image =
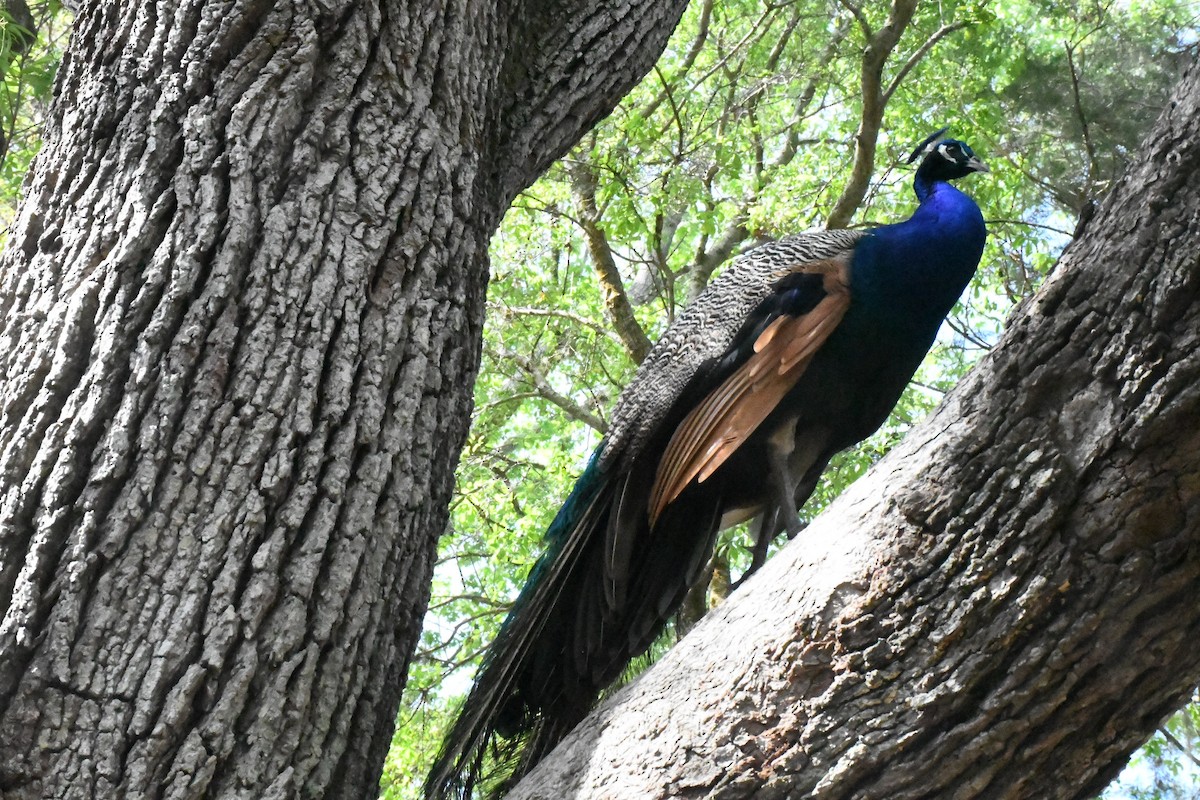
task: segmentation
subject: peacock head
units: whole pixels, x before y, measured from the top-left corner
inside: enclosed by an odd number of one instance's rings
[[[949,128],[942,128],[929,136],[916,147],[906,162],[910,164],[923,157],[921,164],[918,169],[918,175],[929,181],[947,181],[964,177],[974,172],[989,172],[988,168],[965,142],[948,138],[941,138]]]

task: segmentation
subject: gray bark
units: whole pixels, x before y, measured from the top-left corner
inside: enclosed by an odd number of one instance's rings
[[[650,67],[682,11],[682,1],[372,2],[289,4],[251,0],[89,3],[78,18],[47,134],[0,269],[0,795],[8,798],[372,797],[424,609],[437,536],[444,527],[456,456],[466,432],[483,315],[487,240],[511,197],[576,140]]]
[[[595,712],[509,796],[513,798],[1087,798],[1096,795],[1169,712],[1183,704],[1200,679],[1200,144],[1200,68],[1192,67],[1126,176],[1035,298],[1015,314],[1002,341],[924,424],[659,663]]]

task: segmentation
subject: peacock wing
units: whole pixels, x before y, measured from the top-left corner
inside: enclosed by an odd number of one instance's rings
[[[760,327],[748,358],[704,397],[677,427],[662,456],[650,494],[649,514],[652,526],[665,508],[694,480],[705,481],[754,433],[801,377],[816,352],[842,320],[850,304],[848,258],[835,258],[792,265],[778,274],[777,286],[795,286],[794,276],[819,276],[820,299],[803,313],[796,314],[778,311]]]

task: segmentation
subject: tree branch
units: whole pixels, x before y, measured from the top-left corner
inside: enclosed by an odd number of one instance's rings
[[[862,97],[862,107],[859,127],[854,138],[855,150],[851,176],[834,206],[827,221],[827,228],[842,228],[847,226],[864,198],[874,169],[874,158],[881,124],[887,101],[882,88],[882,76],[884,65],[911,20],[916,8],[916,0],[895,0],[885,24],[877,34],[869,38],[861,62],[860,74]],[[843,3],[854,12],[857,7]]]
[[[858,23],[864,37],[868,42],[875,36],[872,27],[864,14],[860,8],[849,0],[839,0],[840,4],[851,13]]]
[[[1195,765],[1200,767],[1200,758],[1164,726],[1157,731],[1159,733],[1178,749],[1180,753]]]
[[[1085,169],[1084,189],[1081,203],[1091,199],[1092,182],[1095,170],[1096,160],[1096,150],[1091,136],[1089,123],[1083,108],[1078,72],[1074,60],[1074,46],[1069,42],[1063,42],[1067,58],[1070,75],[1074,107],[1080,126],[1088,159]]]
[[[532,317],[548,317],[564,319],[582,328],[586,328],[594,333],[608,339],[618,346],[624,347],[624,343],[618,335],[610,328],[584,316],[560,309],[517,306],[511,306],[489,302],[487,308],[505,317],[521,316]]]
[[[698,25],[697,32],[686,55],[672,76],[673,80],[677,81],[684,80],[707,42],[714,0],[704,0],[701,7],[701,15]],[[644,119],[648,119],[667,98],[667,87],[664,79],[664,89],[657,94],[654,99],[641,108],[638,113]]]
[[[726,229],[720,239],[714,244],[698,254],[689,272],[688,281],[687,302],[694,300],[706,287],[714,271],[729,259],[740,244],[750,237],[750,232],[746,225],[747,215],[740,215]]]
[[[651,342],[636,319],[606,235],[600,225],[601,214],[596,203],[596,179],[588,164],[580,162],[571,169],[572,190],[580,207],[579,217],[588,243],[589,252],[600,282],[606,310],[617,334],[635,363],[640,364],[650,351]]]
[[[588,425],[602,434],[607,431],[607,425],[600,417],[584,408],[572,399],[553,388],[542,369],[529,357],[513,351],[495,349],[487,348],[490,357],[498,361],[506,361],[517,365],[524,373],[538,395],[561,409],[571,418]]]
[[[822,69],[813,69],[809,81],[797,98],[785,143],[776,159],[770,164],[771,168],[781,167],[791,162],[803,141],[800,137],[800,124],[815,96],[820,80],[825,77]],[[818,64],[827,65],[831,63],[838,49],[848,35],[851,27],[848,21],[839,21],[817,62]]]
[[[509,200],[577,142],[582,135],[614,108],[622,96],[651,69],[686,7],[686,0],[621,0],[601,8],[589,0],[559,0],[552,4],[523,1],[507,32],[509,42],[521,42],[521,47],[510,47],[498,81],[504,92],[499,101],[501,123],[491,135],[495,137],[496,164],[506,165],[496,177],[503,196]]]
[[[971,23],[964,21],[960,21],[943,26],[933,34],[913,53],[909,57],[894,77],[883,94],[883,101],[885,105],[889,102],[892,96],[902,83],[909,73],[939,41],[951,33],[966,27]]]

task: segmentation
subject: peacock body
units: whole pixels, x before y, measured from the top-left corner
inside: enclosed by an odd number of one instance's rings
[[[522,745],[514,775],[525,773],[585,716],[600,692],[654,639],[702,573],[720,529],[759,516],[754,569],[763,561],[767,543],[781,532],[799,531],[798,513],[833,454],[866,438],[882,424],[935,339],[939,327],[972,277],[982,253],[986,232],[977,204],[948,181],[987,169],[964,142],[940,138],[941,130],[920,145],[909,160],[922,159],[913,183],[920,205],[906,221],[865,231],[832,230],[791,236],[752,250],[719,276],[662,336],[618,401],[607,433],[547,532],[547,545],[490,651],[427,784],[427,797],[467,796],[476,782],[485,750],[499,736]]]

